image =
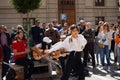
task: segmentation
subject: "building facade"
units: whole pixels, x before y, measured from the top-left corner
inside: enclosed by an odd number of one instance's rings
[[[51,22],[53,19],[57,19],[60,24],[61,24],[66,21],[69,25],[74,23],[75,24],[79,22],[79,20],[84,19],[86,21],[92,22],[94,24],[92,25],[97,25],[99,20],[108,21],[106,22],[115,23],[120,23],[120,15],[119,6],[118,4],[119,0],[42,0],[42,6],[38,9],[30,13],[29,12],[29,16],[31,23],[31,25],[35,23],[34,22],[35,18],[41,19],[40,20],[42,24],[44,22],[47,23]],[[0,25],[6,25],[9,30],[11,30],[11,27],[16,27],[18,24],[25,25],[26,20],[27,16],[26,14],[22,14],[18,13],[17,12],[9,2],[9,0],[1,0],[0,7]],[[65,14],[65,16],[63,16],[63,20],[62,18],[61,20],[62,14]]]

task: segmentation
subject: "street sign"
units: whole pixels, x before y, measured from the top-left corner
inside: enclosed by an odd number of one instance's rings
[[[60,15],[60,20],[66,20],[67,19],[67,15],[64,13]]]

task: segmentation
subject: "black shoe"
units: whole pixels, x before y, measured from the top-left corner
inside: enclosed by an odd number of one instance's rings
[[[117,68],[117,70],[120,70],[120,68]]]
[[[72,73],[73,78],[74,77],[77,77],[79,75],[76,73]]]
[[[49,80],[53,80],[53,78],[51,77],[49,77]]]
[[[97,67],[94,65],[93,68],[94,69]]]
[[[25,80],[29,80],[28,77],[27,79],[23,79]]]
[[[29,79],[30,80],[34,80],[31,76]]]
[[[84,71],[84,75],[86,76],[90,76],[89,72],[86,68]]]

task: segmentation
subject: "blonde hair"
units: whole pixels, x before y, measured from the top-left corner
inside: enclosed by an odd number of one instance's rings
[[[109,31],[109,26],[108,22],[106,22],[103,24],[103,28],[104,30],[107,25],[107,31]]]

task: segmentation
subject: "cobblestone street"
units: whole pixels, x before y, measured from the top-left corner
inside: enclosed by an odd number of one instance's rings
[[[90,65],[89,67],[90,73],[89,71],[90,75],[91,76],[86,77],[85,80],[120,80],[120,69],[119,71],[115,70],[118,68],[115,66],[111,66],[109,70],[102,69],[102,67],[101,66],[97,66],[96,69],[93,70]],[[38,79],[37,78],[34,80],[50,80],[48,78],[44,78]],[[74,77],[70,77],[70,79],[68,80],[78,80]],[[57,77],[55,77],[54,80],[61,80]]]
[[[89,67],[88,67],[90,75],[85,78],[85,80],[120,80],[120,70],[117,70],[117,66],[110,66],[108,70],[107,68],[102,69],[104,68],[100,65],[96,66],[96,68],[94,69],[92,69],[91,63],[88,63]],[[34,80],[49,80],[48,76],[49,78],[48,73],[41,73],[39,74],[33,74],[33,76]],[[55,79],[53,80],[60,80],[60,75],[59,77],[57,76],[52,77]],[[76,77],[72,77],[72,76],[68,79],[71,80],[77,80],[77,78]],[[0,70],[0,75],[1,73],[1,68]],[[111,63],[113,63],[112,61]],[[1,74],[0,76],[1,77]],[[0,79],[1,80],[3,79]]]

